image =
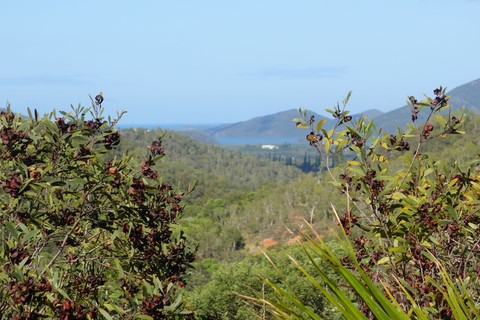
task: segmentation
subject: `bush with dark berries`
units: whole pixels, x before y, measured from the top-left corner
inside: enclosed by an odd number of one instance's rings
[[[36,112],[28,118],[16,115],[9,109],[0,113],[0,319],[99,319],[103,318],[142,319],[174,318],[185,312],[177,289],[184,286],[186,272],[194,258],[194,252],[183,234],[174,234],[172,228],[182,216],[182,193],[174,191],[172,187],[161,183],[155,166],[164,153],[160,139],[145,147],[146,157],[141,165],[133,163],[128,156],[114,156],[110,153],[119,143],[121,136],[114,126],[123,113],[119,113],[117,119],[103,119],[102,112],[103,95],[97,95],[90,108],[79,107],[58,117],[55,112],[40,118]]]

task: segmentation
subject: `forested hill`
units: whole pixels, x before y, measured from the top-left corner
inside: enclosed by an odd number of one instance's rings
[[[258,250],[262,245],[262,239],[288,240],[291,236],[286,230],[293,230],[303,218],[310,219],[315,216],[321,230],[326,228],[334,221],[331,215],[328,223],[318,217],[327,217],[331,201],[339,195],[331,185],[326,185],[319,176],[304,173],[296,167],[238,152],[224,149],[218,146],[200,143],[176,132],[161,130],[137,129],[121,129],[122,140],[118,151],[127,151],[132,154],[134,160],[140,162],[147,153],[147,146],[161,135],[166,154],[157,168],[163,180],[185,192],[191,183],[196,182],[195,190],[184,198],[185,216],[181,223],[187,235],[199,244],[199,258],[212,257],[222,261],[235,259],[249,252]]]
[[[324,175],[305,174],[295,167],[230,150],[214,145],[201,143],[173,131],[138,129],[121,129],[122,139],[118,149],[130,152],[136,161],[141,162],[151,142],[161,136],[166,155],[160,162],[158,169],[163,180],[181,190],[186,191],[190,183],[197,182],[193,192],[185,197],[186,217],[182,222],[188,235],[200,244],[200,257],[212,257],[222,260],[242,253],[243,248],[260,247],[262,239],[273,237],[277,239],[282,238],[286,230],[303,218],[309,219],[314,216],[320,228],[327,228],[333,221],[331,214],[331,202],[341,207],[340,193],[324,180]],[[477,160],[480,153],[477,137],[480,133],[480,117],[472,112],[467,117],[464,129],[465,135],[435,139],[426,145],[425,153],[435,155],[434,159],[441,159],[445,165],[457,159],[463,168],[468,168],[470,161]],[[310,147],[305,140],[305,151]],[[410,143],[415,144],[414,138]]]
[[[216,145],[201,143],[174,131],[162,130],[150,130],[139,128],[122,130],[122,142],[119,150],[129,150],[139,162],[147,152],[147,146],[161,135],[166,154],[162,161],[160,170],[164,178],[170,183],[186,190],[191,182],[198,182],[194,192],[195,197],[207,195],[211,198],[226,197],[238,190],[247,190],[252,191],[268,182],[279,184],[289,181],[301,174],[300,170],[294,167],[285,165],[265,159],[259,159],[254,156],[244,154],[237,152],[226,150]]]

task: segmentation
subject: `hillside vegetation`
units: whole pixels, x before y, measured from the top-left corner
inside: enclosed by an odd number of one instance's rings
[[[227,150],[219,146],[201,143],[175,132],[162,130],[122,129],[122,141],[117,151],[128,153],[139,162],[145,152],[144,146],[161,135],[166,154],[158,167],[164,181],[178,187],[179,190],[187,190],[195,184],[194,190],[185,197],[185,218],[182,223],[186,233],[199,243],[199,257],[213,257],[220,261],[260,249],[264,238],[274,238],[281,241],[293,238],[299,221],[305,218],[327,225],[333,221],[329,207],[329,201],[336,197],[334,188],[324,182],[321,176],[303,173],[300,169],[267,159],[263,159],[237,151]],[[318,197],[322,192],[324,196]]]
[[[195,190],[186,196],[185,218],[179,223],[190,239],[198,244],[198,259],[188,287],[196,309],[203,304],[214,303],[225,289],[214,288],[219,273],[226,272],[245,259],[250,259],[271,244],[278,244],[276,250],[284,251],[281,245],[291,243],[306,227],[305,222],[312,222],[316,229],[328,238],[332,235],[331,231],[337,224],[332,211],[331,203],[341,212],[346,206],[342,194],[330,184],[325,171],[306,174],[297,168],[249,154],[253,146],[246,148],[241,146],[224,148],[220,146],[201,143],[175,132],[160,130],[129,129],[121,131],[123,139],[119,148],[140,159],[145,144],[159,136],[163,137],[166,155],[159,166],[163,179],[186,191],[192,182],[196,182]],[[432,160],[438,159],[447,164],[456,162],[466,168],[479,157],[480,149],[477,138],[480,133],[480,117],[474,113],[468,113],[461,129],[465,134],[461,136],[448,136],[430,141],[424,148],[424,154]],[[332,170],[337,177],[342,173],[344,162],[338,162]],[[312,148],[305,139],[303,147],[297,146],[293,147],[304,152]],[[411,151],[416,147],[416,139],[410,138]],[[208,286],[213,290],[210,296],[204,292]],[[394,154],[392,165],[401,160]],[[247,280],[238,276],[240,282]],[[434,119],[433,126],[439,126]]]
[[[205,145],[170,132],[147,132],[152,135],[165,134],[167,155],[171,150],[170,157],[165,157],[162,167],[165,177],[174,176],[174,170],[189,172],[186,182],[193,177],[203,192],[189,194],[186,210],[188,218],[182,222],[182,227],[199,245],[199,260],[196,264],[197,268],[192,275],[192,286],[187,287],[195,308],[217,303],[220,296],[230,294],[230,287],[217,288],[218,277],[232,268],[243,268],[250,263],[242,264],[242,259],[249,259],[263,248],[273,243],[288,244],[306,227],[305,222],[313,222],[315,228],[328,237],[330,231],[336,224],[331,207],[332,202],[340,213],[346,205],[340,192],[327,182],[326,173],[322,171],[316,174],[305,174],[292,167],[239,152],[244,146],[230,147],[226,150],[218,146]],[[478,162],[480,150],[477,138],[480,133],[480,116],[471,112],[466,114],[461,129],[466,134],[459,136],[452,135],[430,140],[423,149],[424,155],[432,161],[439,160],[445,165],[457,163],[464,168],[468,168]],[[339,162],[332,170],[337,177],[342,173],[343,162]],[[234,275],[240,283],[247,281],[246,273]],[[401,161],[400,154],[394,155],[391,160],[392,166]],[[416,138],[409,138],[410,150],[414,150],[416,146]],[[228,307],[222,303],[217,311],[212,310],[208,312],[217,312]],[[438,127],[439,123],[433,118],[432,123],[434,127]],[[305,139],[304,149],[311,148]],[[281,245],[275,251],[285,251]],[[218,264],[219,262],[230,262],[230,265]],[[129,141],[129,132],[123,134]],[[215,181],[215,185],[209,185],[210,181]],[[205,313],[208,308],[198,311]],[[237,298],[231,300],[241,303]]]
[[[195,223],[195,220],[211,219],[227,229],[230,227],[240,232],[242,240],[254,243],[285,231],[288,224],[297,221],[301,217],[329,217],[330,203],[341,198],[338,192],[326,182],[325,173],[313,174],[305,174],[298,169],[280,162],[257,157],[250,154],[253,146],[244,150],[242,146],[224,148],[220,146],[201,143],[175,132],[166,130],[150,130],[138,128],[122,130],[122,141],[119,147],[120,152],[126,151],[139,161],[145,153],[144,148],[151,141],[159,137],[163,137],[166,155],[158,167],[164,180],[182,190],[187,190],[194,184],[196,188],[184,199],[187,204],[185,210],[189,223]],[[447,163],[455,161],[462,163],[474,161],[480,152],[477,137],[480,132],[479,116],[474,113],[468,113],[463,130],[467,133],[459,137],[447,137],[434,140],[425,147],[426,153]],[[310,151],[311,147],[305,142],[304,146],[299,145],[293,148],[299,152]],[[415,139],[410,142],[415,148]]]

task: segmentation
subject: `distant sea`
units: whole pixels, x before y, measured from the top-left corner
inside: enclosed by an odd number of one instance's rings
[[[119,124],[119,128],[137,128],[152,129],[156,129],[161,128],[159,129],[176,130],[182,130],[203,129],[210,128],[221,125],[222,124]]]
[[[273,145],[288,144],[293,144],[301,142],[303,143],[303,140],[300,141],[298,138],[286,137],[217,137],[213,138],[220,144],[225,145],[260,145],[269,144]],[[124,124],[119,126],[119,128],[141,128],[153,130],[156,129],[163,129],[184,132],[191,130],[202,130],[215,127],[222,124]]]
[[[258,144],[265,145],[269,144],[272,145],[287,144],[291,144],[300,143],[299,139],[290,137],[232,137],[216,137],[215,139],[219,144],[230,145],[243,145],[247,144],[254,145],[260,145]]]

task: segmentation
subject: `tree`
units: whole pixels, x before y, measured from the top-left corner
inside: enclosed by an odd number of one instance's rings
[[[182,232],[174,236],[173,228],[182,215],[182,193],[177,192],[169,185],[162,183],[155,166],[164,154],[161,138],[152,142],[142,163],[135,163],[126,155],[114,156],[112,152],[121,139],[120,134],[114,127],[123,114],[119,113],[116,119],[104,119],[102,106],[103,98],[101,94],[92,99],[91,109],[79,106],[58,117],[55,111],[40,118],[36,111],[27,118],[16,115],[9,108],[0,114],[0,186],[0,237],[0,314],[3,319],[36,319],[40,318],[73,319],[91,319],[119,317],[123,319],[144,319],[173,318],[184,313],[178,288],[184,286],[184,277],[190,264],[194,259],[194,252]]]

